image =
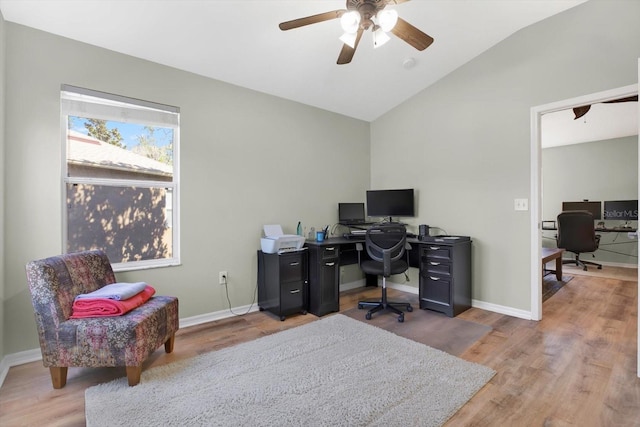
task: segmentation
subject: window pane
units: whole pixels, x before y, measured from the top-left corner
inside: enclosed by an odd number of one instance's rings
[[[78,177],[164,181],[173,181],[173,152],[174,132],[172,128],[146,126],[142,124],[127,123],[74,116],[69,116],[67,142],[67,177]]]
[[[67,215],[67,252],[73,252],[98,248],[105,250],[112,263],[172,258],[173,233],[170,222],[171,218],[171,199],[169,189],[160,187],[145,188],[141,187],[113,186],[84,184],[66,184]]]

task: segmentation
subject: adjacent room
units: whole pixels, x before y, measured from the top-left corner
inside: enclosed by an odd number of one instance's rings
[[[640,58],[640,0],[498,0],[494,1],[340,0],[303,1],[149,0],[0,0],[0,425],[36,425],[514,425],[635,426],[640,418],[640,360],[638,348],[637,202],[638,198],[638,86]],[[624,106],[636,120],[634,134],[592,137],[589,141],[546,144],[544,116],[556,109],[573,115],[571,100],[593,99],[623,89],[636,99],[603,106]],[[573,203],[599,202],[592,224],[600,239],[596,250],[579,249],[580,259],[601,265],[540,264],[543,248],[557,248],[558,214]],[[131,293],[110,297],[109,306],[124,312],[80,315],[79,300],[110,285],[136,284],[136,306],[127,306]],[[572,123],[577,126],[597,122],[597,101]],[[545,298],[545,281],[552,281],[553,292]]]

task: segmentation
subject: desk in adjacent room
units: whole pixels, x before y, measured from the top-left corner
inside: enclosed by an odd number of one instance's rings
[[[556,263],[555,274],[558,281],[562,281],[562,255],[565,249],[559,248],[542,248],[542,263],[543,277],[548,273],[553,271],[546,270],[545,266],[549,262],[555,259]]]

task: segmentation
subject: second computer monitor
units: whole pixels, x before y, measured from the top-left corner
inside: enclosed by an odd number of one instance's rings
[[[338,203],[338,209],[339,223],[344,224],[357,224],[365,222],[365,208],[364,203]]]
[[[638,220],[638,200],[620,200],[616,201],[604,201],[604,220],[623,220],[625,221]]]

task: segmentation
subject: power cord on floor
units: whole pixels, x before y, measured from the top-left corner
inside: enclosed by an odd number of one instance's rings
[[[228,289],[228,285],[226,276],[224,276],[224,283],[226,298],[228,302],[229,312],[235,316],[243,316],[251,312],[253,305],[255,304],[257,291],[257,284],[256,282],[256,287],[254,288],[254,292],[252,301],[249,307],[246,312],[242,313],[236,313],[233,311],[231,302],[229,296]]]

